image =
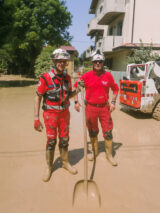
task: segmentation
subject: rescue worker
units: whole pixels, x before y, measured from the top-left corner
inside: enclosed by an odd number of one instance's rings
[[[50,180],[52,172],[52,168],[54,157],[55,148],[57,143],[57,132],[58,130],[59,142],[59,148],[60,154],[62,161],[62,167],[69,171],[72,175],[77,173],[77,169],[71,166],[68,159],[69,132],[70,115],[69,108],[70,103],[69,102],[69,98],[76,94],[77,91],[72,91],[71,79],[69,75],[64,72],[68,61],[70,57],[66,50],[60,49],[56,49],[51,56],[53,62],[55,66],[55,69],[51,69],[50,71],[43,74],[40,79],[37,90],[37,94],[35,98],[34,117],[34,128],[38,131],[42,131],[43,126],[39,118],[39,114],[42,97],[43,97],[43,107],[42,105],[43,112],[43,116],[46,129],[47,138],[46,151],[46,157],[47,167],[43,179],[46,182]]]
[[[112,156],[112,143],[113,135],[112,137],[113,122],[111,116],[111,114],[115,109],[116,100],[119,88],[115,82],[113,77],[111,73],[106,71],[103,69],[104,61],[104,56],[98,51],[93,55],[92,60],[93,70],[83,74],[78,81],[75,82],[74,86],[76,89],[78,85],[84,86],[86,93],[85,97],[86,109],[85,107],[86,115],[86,123],[88,130],[92,147],[92,153],[88,156],[88,160],[94,160],[94,156],[98,156],[98,135],[99,131],[98,124],[98,119],[99,119],[101,126],[105,143],[106,157],[112,166],[117,166],[117,162],[115,160]],[[80,112],[80,104],[78,100],[78,95],[74,96],[75,103],[75,107],[76,111]],[[109,104],[109,93],[110,87],[113,92],[112,99]]]

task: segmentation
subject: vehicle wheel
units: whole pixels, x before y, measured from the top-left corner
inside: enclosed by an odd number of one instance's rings
[[[152,117],[157,120],[160,121],[160,101],[156,106],[153,112]]]

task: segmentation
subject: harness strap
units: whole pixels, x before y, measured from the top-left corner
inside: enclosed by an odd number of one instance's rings
[[[41,78],[42,77],[48,87],[48,84],[46,79],[42,74]]]
[[[49,110],[53,109],[60,110],[64,110],[70,106],[70,103],[67,104],[62,106],[62,105],[55,106],[49,105],[48,105],[45,103],[43,107],[44,110]]]

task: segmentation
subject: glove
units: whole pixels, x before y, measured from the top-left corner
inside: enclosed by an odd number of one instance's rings
[[[84,80],[82,79],[78,81],[77,88],[77,92],[80,92],[82,87],[84,88]]]
[[[85,84],[84,85],[84,80],[82,78],[79,82],[78,80],[78,84],[79,86],[84,88]]]
[[[43,128],[43,126],[39,119],[38,120],[34,120],[34,129],[41,132]]]

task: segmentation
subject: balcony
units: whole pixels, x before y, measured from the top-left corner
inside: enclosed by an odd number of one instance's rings
[[[121,36],[107,36],[103,38],[102,48],[102,52],[111,52],[114,50],[112,49],[122,45],[123,43],[123,37]]]
[[[96,46],[89,46],[87,50],[86,51],[86,58],[88,58],[92,57],[92,55],[96,50]]]
[[[91,20],[88,24],[87,30],[87,34],[88,36],[96,32],[97,31],[103,31],[104,30],[104,26],[100,25],[97,24],[97,18],[95,18],[91,19]]]
[[[100,50],[100,52],[102,52],[103,44],[103,38],[99,39],[95,44],[96,48],[95,51]]]
[[[102,11],[98,16],[98,24],[103,25],[108,25],[115,19],[122,14],[125,13],[125,0],[107,0],[105,1],[104,2]]]

